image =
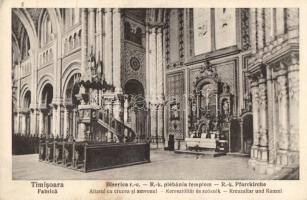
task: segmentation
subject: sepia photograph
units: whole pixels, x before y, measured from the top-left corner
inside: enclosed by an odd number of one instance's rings
[[[12,180],[293,180],[300,180],[299,115],[299,43],[299,8],[189,8],[120,8],[11,8],[11,41],[12,172]]]

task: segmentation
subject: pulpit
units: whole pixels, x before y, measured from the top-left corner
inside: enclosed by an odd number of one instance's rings
[[[122,93],[114,93],[114,87],[106,83],[97,72],[99,67],[97,67],[93,53],[91,53],[89,61],[91,72],[89,78],[85,74],[80,83],[80,88],[79,92],[76,96],[77,101],[81,103],[78,106],[78,130],[76,135],[69,134],[64,138],[57,139],[47,138],[41,138],[39,145],[39,160],[42,161],[55,164],[84,172],[88,172],[97,170],[125,166],[150,162],[150,158],[149,143],[136,142],[136,133],[122,121],[122,108],[123,102]]]

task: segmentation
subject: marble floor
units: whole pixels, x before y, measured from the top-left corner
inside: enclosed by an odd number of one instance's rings
[[[159,180],[229,180],[260,179],[264,176],[259,174],[248,168],[248,158],[244,157],[231,156],[211,157],[201,157],[194,155],[180,154],[176,154],[173,152],[158,150],[151,150],[151,162],[149,163],[124,167],[86,173],[81,172],[53,165],[38,161],[38,154],[23,155],[13,156],[12,164],[13,166],[12,174],[13,180],[39,180],[43,179],[48,180],[128,180],[150,180],[154,179]]]

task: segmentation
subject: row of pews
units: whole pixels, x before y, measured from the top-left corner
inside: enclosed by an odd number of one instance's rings
[[[39,144],[39,161],[49,163],[60,166],[76,170],[83,172],[88,172],[106,169],[150,162],[150,148],[148,143],[118,143],[96,142],[85,142],[65,141],[61,141],[54,139],[40,139]]]

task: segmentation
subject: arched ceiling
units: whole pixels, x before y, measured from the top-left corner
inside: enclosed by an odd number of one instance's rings
[[[29,14],[35,26],[36,33],[38,30],[38,24],[40,13],[44,10],[41,8],[26,8],[26,10]]]
[[[13,34],[17,37],[16,38],[20,39],[21,37],[22,29],[24,29],[24,27],[20,20],[13,11],[12,14],[12,30]]]

